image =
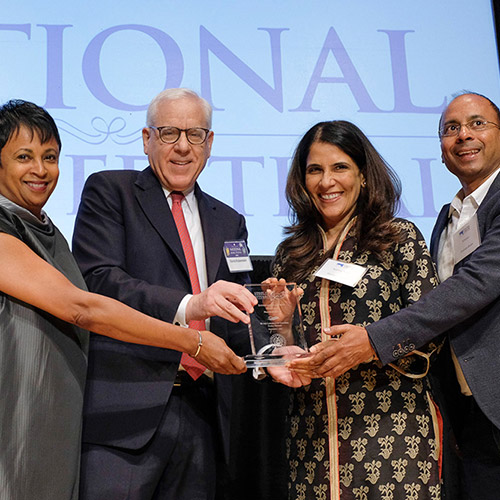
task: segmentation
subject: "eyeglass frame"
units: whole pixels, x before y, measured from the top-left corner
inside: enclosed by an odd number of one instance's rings
[[[492,125],[500,129],[500,125],[494,122],[486,120],[482,120],[478,118],[476,118],[464,123],[460,123],[452,122],[445,126],[453,125],[458,127],[456,133],[449,134],[445,134],[441,131],[445,128],[443,127],[438,130],[439,137],[458,137],[461,131],[464,126],[470,131],[479,131],[487,130],[487,126],[478,130],[471,129],[470,125],[474,122],[480,121],[482,126],[486,126],[488,124]]]
[[[182,129],[174,126],[162,126],[158,127],[154,126],[148,126],[152,129],[158,130],[159,134],[159,140],[165,144],[174,144],[179,141],[182,132],[184,132],[187,140],[191,145],[201,145],[205,143],[208,137],[211,130],[206,128],[200,127],[191,127],[186,129]],[[164,129],[176,129],[178,132],[178,136],[176,140],[172,142],[167,142],[163,140],[161,131]],[[191,130],[203,130],[206,135],[202,142],[198,143],[194,143],[189,139],[188,132]]]

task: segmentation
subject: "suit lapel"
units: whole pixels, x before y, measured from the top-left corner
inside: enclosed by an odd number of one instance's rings
[[[488,210],[486,207],[488,207],[488,202],[492,196],[494,196],[500,189],[500,172],[493,182],[488,191],[484,199],[478,209],[477,214],[479,227],[481,238],[483,237],[486,229],[485,226]]]
[[[441,235],[446,226],[448,222],[448,216],[450,204],[445,204],[442,208],[439,214],[433,229],[432,233],[430,249],[431,255],[436,264],[438,259],[438,254],[439,242]]]
[[[207,270],[207,280],[209,286],[215,282],[220,263],[223,253],[224,234],[223,227],[223,221],[220,220],[216,205],[202,192],[197,184],[195,187],[195,193],[197,200],[203,233],[205,249],[205,254]]]
[[[164,192],[151,167],[149,167],[138,175],[135,185],[135,191],[138,202],[146,216],[162,238],[165,243],[172,251],[176,256],[181,266],[185,270],[187,277],[189,275],[182,246],[174,220]]]
[[[477,216],[480,235],[481,239],[483,238],[486,231],[486,224],[489,208],[489,201],[500,189],[500,174],[498,174],[479,207],[476,214]],[[436,222],[433,232],[431,243],[431,253],[435,262],[437,262],[437,258],[439,242],[439,238],[448,221],[449,204],[443,207]],[[469,255],[456,264],[454,268],[454,273],[469,260],[470,255]]]

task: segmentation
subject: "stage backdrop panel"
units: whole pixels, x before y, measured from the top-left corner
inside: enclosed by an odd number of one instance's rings
[[[166,87],[188,86],[201,93],[214,107],[215,140],[211,158],[199,181],[205,191],[228,203],[247,217],[250,248],[253,255],[272,254],[289,219],[284,187],[293,150],[301,135],[318,120],[349,119],[361,127],[400,176],[404,188],[400,215],[414,220],[428,238],[438,210],[460,187],[441,163],[437,127],[439,116],[452,94],[466,88],[500,100],[498,59],[490,0],[431,1],[315,0],[255,0],[248,2],[221,0],[67,2],[63,0],[3,2],[1,7],[0,42],[0,101],[21,97],[45,106],[55,118],[62,134],[61,176],[59,184],[46,210],[70,240],[84,180],[93,172],[105,169],[143,169],[148,165],[142,150],[141,128],[145,125],[145,110],[151,98]]]

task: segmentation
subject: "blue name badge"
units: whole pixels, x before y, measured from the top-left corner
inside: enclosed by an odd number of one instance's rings
[[[231,273],[252,271],[253,267],[250,259],[248,249],[244,240],[238,241],[228,241],[224,242],[224,254],[229,269]]]

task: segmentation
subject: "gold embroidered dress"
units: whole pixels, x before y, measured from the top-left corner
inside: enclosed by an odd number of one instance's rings
[[[289,498],[295,500],[407,500],[440,500],[440,485],[438,461],[440,452],[439,421],[435,406],[430,397],[427,378],[411,378],[399,372],[422,374],[426,367],[426,358],[412,355],[400,360],[396,370],[390,366],[382,367],[378,361],[362,364],[338,378],[314,379],[310,386],[292,390],[289,411],[287,449],[289,460]],[[367,272],[355,288],[314,277],[315,268],[300,286],[305,290],[301,303],[306,334],[311,345],[320,341],[322,328],[335,324],[349,323],[364,326],[413,303],[437,284],[434,268],[423,237],[411,222],[395,218],[402,231],[403,239],[380,260],[369,252],[358,253],[353,230],[346,229],[335,251],[336,259],[366,267]],[[274,276],[288,278],[280,273],[285,256],[279,246],[273,270]]]

